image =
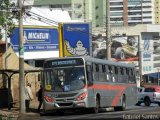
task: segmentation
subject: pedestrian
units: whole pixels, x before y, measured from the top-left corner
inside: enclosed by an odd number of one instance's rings
[[[25,102],[26,112],[29,112],[30,110],[30,101],[34,100],[33,99],[33,95],[31,89],[31,84],[29,83],[27,83],[27,85],[25,89],[25,95],[26,97]]]
[[[38,107],[37,112],[40,112],[40,109],[42,105],[43,99],[43,89],[42,85],[40,85],[40,89],[38,90],[37,95],[39,103]]]

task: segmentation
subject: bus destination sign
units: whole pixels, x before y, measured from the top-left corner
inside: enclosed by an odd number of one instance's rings
[[[84,65],[83,59],[79,58],[81,59],[69,59],[63,60],[65,59],[61,60],[51,60],[50,62],[46,62],[48,63],[47,67],[58,67],[69,66],[73,66]]]

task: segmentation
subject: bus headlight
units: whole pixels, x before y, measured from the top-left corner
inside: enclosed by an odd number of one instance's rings
[[[86,98],[88,94],[85,92],[81,93],[76,99],[76,101],[78,101],[82,100]]]
[[[48,96],[44,96],[44,98],[47,102],[51,103],[55,101],[54,99]]]

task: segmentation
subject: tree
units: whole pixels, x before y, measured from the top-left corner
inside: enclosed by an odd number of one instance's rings
[[[0,25],[2,28],[3,29],[7,30],[7,37],[11,37],[10,36],[12,33],[15,27],[15,25],[13,21],[15,18],[16,20],[18,15],[16,14],[18,13],[16,8],[15,3],[10,3],[10,0],[0,0]],[[3,36],[1,32],[0,33],[0,40],[1,40]]]

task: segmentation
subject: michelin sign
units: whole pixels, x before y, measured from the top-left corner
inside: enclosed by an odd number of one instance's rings
[[[91,40],[90,39],[90,28],[88,23],[64,23],[62,26],[63,35],[62,39],[63,57],[66,56],[88,56],[92,53],[90,51],[91,49],[90,44]]]
[[[42,28],[24,27],[24,49],[26,52],[33,51],[48,51],[53,50],[51,51],[58,50],[58,30],[55,28]],[[19,28],[15,28],[15,29],[11,37],[11,41],[13,49],[17,52],[18,51],[19,41]]]

